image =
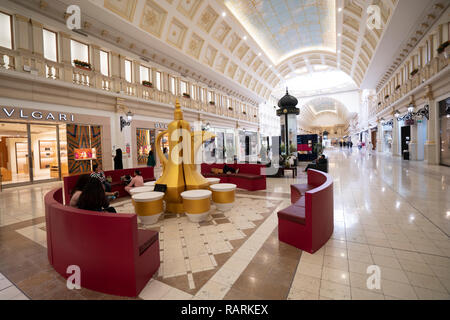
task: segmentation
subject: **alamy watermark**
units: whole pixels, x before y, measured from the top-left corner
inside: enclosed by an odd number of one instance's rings
[[[367,9],[368,18],[367,19],[367,26],[370,30],[377,29],[382,29],[382,25],[381,10],[379,6],[377,5],[369,5]]]
[[[66,12],[67,16],[66,25],[68,29],[72,30],[77,29],[81,29],[81,10],[79,6],[77,5],[71,5],[67,7]]]
[[[380,290],[381,288],[381,270],[379,266],[375,265],[372,265],[367,268],[366,273],[370,275],[366,281],[366,285],[369,290]]]
[[[77,265],[71,265],[67,267],[66,273],[71,275],[67,278],[66,285],[69,290],[77,289],[77,290],[81,289],[81,270],[79,266]]]

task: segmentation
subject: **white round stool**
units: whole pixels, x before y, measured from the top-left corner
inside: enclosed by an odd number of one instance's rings
[[[235,201],[235,190],[237,186],[234,184],[223,183],[225,184],[215,184],[210,186],[212,193],[212,198],[215,205],[218,210],[223,211],[229,210],[233,205]]]
[[[144,186],[142,187],[137,187],[130,189],[130,192],[131,196],[141,193],[150,192],[154,191],[154,187]]]
[[[186,191],[181,193],[181,197],[183,198],[183,205],[186,215],[191,222],[201,222],[205,220],[209,213],[210,209],[211,200],[210,200],[212,192],[209,190],[198,189],[200,190],[194,190]]]
[[[206,178],[206,180],[207,180],[209,184],[208,188],[210,189],[210,186],[215,184],[219,184],[220,182],[220,178],[216,178],[210,177],[212,178]]]
[[[152,181],[148,182],[145,182],[144,185],[146,187],[150,187],[154,188],[152,190],[153,192],[156,182],[157,181]]]
[[[134,205],[136,213],[143,224],[155,224],[164,210],[163,207],[163,202],[164,192],[142,192],[144,193],[139,193],[132,196],[133,205]]]

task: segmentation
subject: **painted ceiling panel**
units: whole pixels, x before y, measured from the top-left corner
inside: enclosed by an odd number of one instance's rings
[[[277,64],[283,60],[301,52],[313,50],[319,50],[336,51],[335,0],[249,0],[245,1],[237,0],[225,0],[225,3],[228,8],[254,38],[270,57],[273,62]]]

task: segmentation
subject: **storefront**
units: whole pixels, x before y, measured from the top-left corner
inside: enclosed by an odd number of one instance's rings
[[[440,164],[450,166],[450,98],[448,98],[439,102],[439,106],[440,138]]]
[[[247,161],[252,162],[256,162],[258,157],[258,145],[257,132],[243,130],[239,130],[238,154],[237,154],[239,162],[243,162]]]
[[[371,131],[371,136],[372,150],[376,150],[377,142],[377,135],[378,131],[377,127],[373,127],[375,128],[371,128],[370,133]]]
[[[156,136],[163,131],[167,130],[168,123],[146,121],[144,120],[133,120],[131,124],[132,132],[132,142],[133,146],[136,146],[135,151],[133,157],[133,167],[138,167],[147,166],[148,156],[150,151],[153,151],[157,167],[161,165],[158,155],[156,151]],[[161,140],[161,151],[165,152],[163,151],[166,147],[169,152],[169,146],[168,135],[164,134]]]
[[[0,106],[0,158],[1,182],[3,186],[9,186],[56,180],[68,175],[91,172],[93,164],[103,165],[103,137],[102,132],[103,124],[109,128],[109,120],[97,117],[100,125],[86,123],[91,118],[85,115],[46,110],[31,109],[9,106]]]
[[[392,153],[392,149],[393,137],[392,135],[393,125],[392,121],[389,122],[384,124],[383,123],[382,129],[383,127],[383,135],[382,133],[383,141],[383,151],[387,153]]]

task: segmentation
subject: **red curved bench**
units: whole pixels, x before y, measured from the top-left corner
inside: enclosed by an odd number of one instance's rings
[[[67,273],[67,267],[71,265],[79,265],[81,272],[81,287],[108,294],[132,297],[136,297],[158,269],[160,264],[158,232],[138,229],[136,214],[116,214],[83,210],[63,205],[61,188],[50,191],[45,197],[45,207],[48,259],[55,270],[65,278],[71,275]]]
[[[278,212],[278,228],[279,240],[302,250],[313,253],[320,249],[330,238],[333,233],[334,227],[334,211],[333,188],[333,180],[329,174],[316,170],[311,169],[307,171],[308,179],[307,184],[291,185],[291,199],[292,205]]]
[[[111,189],[112,192],[119,191],[119,197],[128,196],[128,194],[125,190],[125,185],[121,182],[120,177],[127,175],[133,176],[135,170],[140,170],[144,180],[144,182],[153,181],[155,180],[153,167],[141,167],[137,168],[124,169],[116,170],[104,171],[106,177],[110,176],[112,178]],[[70,176],[64,177],[64,194],[65,204],[69,205],[70,197],[70,192],[75,186],[78,179],[79,175],[74,175]]]
[[[220,178],[220,183],[231,183],[236,184],[238,188],[244,189],[250,191],[266,190],[266,177],[264,174],[266,166],[259,164],[243,164],[237,163],[227,164],[227,166],[237,169],[239,168],[239,173],[235,174],[215,174],[211,172],[211,168],[216,168],[223,169],[224,165],[219,163],[211,164],[201,163],[201,172],[203,176],[207,178],[209,177]]]

